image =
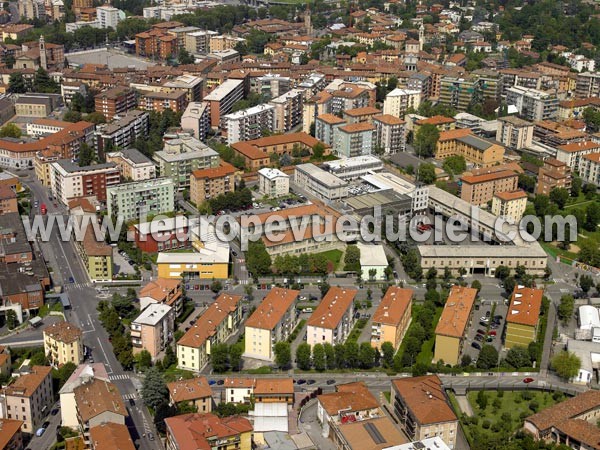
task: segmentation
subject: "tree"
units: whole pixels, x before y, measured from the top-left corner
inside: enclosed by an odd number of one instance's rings
[[[142,350],[142,351],[135,356],[135,359],[137,367],[142,370],[145,370],[151,367],[152,363],[152,357],[150,353],[145,349]]]
[[[388,341],[387,341],[383,343],[381,347],[381,351],[383,355],[382,359],[384,368],[391,368],[393,364],[394,355],[395,351],[392,343]]]
[[[350,341],[345,344],[345,361],[348,367],[353,368],[358,368],[359,364],[359,346],[357,342]]]
[[[476,289],[479,291],[481,290],[482,286],[480,281],[478,280],[473,280],[473,282],[471,284],[471,288]]]
[[[68,111],[67,111],[63,117],[63,120],[67,122],[71,122],[73,123],[78,122],[82,120],[82,114],[79,112],[70,110]]]
[[[376,351],[369,342],[364,342],[360,344],[359,355],[360,367],[363,369],[369,369],[373,367],[375,363],[375,355]]]
[[[579,196],[580,195],[583,183],[581,178],[577,176],[574,175],[572,178],[570,195],[575,198]]]
[[[311,346],[306,343],[301,343],[296,350],[296,362],[298,367],[302,370],[309,370],[311,366]]]
[[[290,367],[291,361],[291,351],[290,344],[284,341],[282,342],[277,342],[274,347],[275,362],[280,369],[284,370]]]
[[[479,354],[477,362],[477,367],[483,369],[489,369],[497,366],[498,362],[498,352],[494,346],[485,344],[482,348]]]
[[[229,364],[232,370],[237,371],[241,370],[243,365],[242,356],[244,352],[244,348],[243,343],[237,343],[229,347]],[[290,358],[291,361],[291,355]]]
[[[34,75],[33,88],[34,92],[47,93],[60,93],[60,85],[50,78],[47,72],[43,67],[39,67]]]
[[[577,376],[581,365],[581,361],[579,357],[575,354],[571,352],[565,350],[560,352],[553,357],[551,361],[551,366],[556,372],[560,377],[568,381]]]
[[[344,270],[349,271],[354,271],[356,272],[360,270],[360,251],[357,245],[348,245],[344,257]]]
[[[514,277],[509,277],[504,280],[504,288],[507,293],[511,293],[513,292],[516,285],[516,281]]]
[[[321,159],[323,156],[325,151],[325,147],[323,143],[319,142],[312,147],[312,151],[313,155],[316,159]]]
[[[15,72],[10,75],[9,80],[9,85],[8,89],[9,93],[26,93],[29,89],[26,82],[21,72]]]
[[[162,361],[162,365],[165,370],[174,365],[177,364],[177,357],[171,345],[168,345],[165,351],[165,355]]]
[[[477,406],[478,405],[481,410],[485,410],[487,406],[488,400],[487,395],[483,390],[479,390],[476,399]]]
[[[53,378],[57,378],[59,387],[60,389],[70,377],[77,367],[74,363],[69,361],[64,364],[57,369],[54,370],[52,374]]]
[[[330,288],[330,284],[325,281],[324,281],[319,285],[319,289],[321,294],[322,299],[326,295]]]
[[[169,393],[166,384],[159,371],[155,367],[151,367],[146,372],[142,387],[142,392],[141,392],[144,403],[152,408],[156,409],[162,402],[167,402]]]
[[[190,64],[194,64],[195,60],[194,56],[189,53],[185,48],[181,48],[179,52],[178,57],[179,64],[185,65]]]
[[[214,372],[221,373],[227,370],[229,365],[229,361],[228,348],[226,344],[217,344],[211,347],[211,362]]]
[[[415,136],[414,145],[417,155],[428,158],[429,157],[433,157],[435,153],[436,147],[440,134],[438,128],[432,124],[425,124],[420,127]]]
[[[557,314],[559,318],[562,322],[566,324],[571,318],[573,316],[575,304],[573,295],[567,294],[561,297],[559,305],[557,309]]]
[[[558,206],[558,208],[562,210],[566,204],[570,196],[569,191],[565,188],[555,188],[550,191],[549,196],[550,200]]]
[[[591,202],[586,208],[586,219],[584,227],[587,231],[594,232],[597,230],[598,225],[600,222],[600,204],[597,202]]]
[[[166,431],[165,419],[173,416],[177,414],[177,409],[174,405],[172,406],[169,405],[168,401],[162,401],[155,410],[155,414],[153,420],[156,427],[157,431],[161,433],[165,433]]]
[[[326,366],[325,350],[322,344],[314,344],[312,351],[312,355],[313,363],[315,370],[320,371],[325,370]]]
[[[510,348],[507,353],[505,360],[505,362],[515,369],[518,369],[522,367],[527,367],[531,365],[531,360],[529,352],[527,348],[523,346],[517,345]]]
[[[247,252],[246,253],[246,263],[248,271],[256,278],[261,275],[264,275],[270,273],[272,264],[271,258],[267,251],[263,241],[259,239],[258,241],[249,243]]]
[[[93,111],[85,116],[85,121],[87,121],[93,123],[97,125],[98,124],[106,123],[106,118],[102,113]]]
[[[12,123],[9,123],[0,129],[0,137],[20,138],[22,134],[20,129],[16,124]]]
[[[465,157],[461,155],[455,155],[449,157],[445,159],[443,164],[443,168],[449,175],[459,174],[463,173],[467,169]]]
[[[223,289],[223,285],[222,284],[219,280],[216,280],[212,282],[211,287],[211,291],[215,293],[215,294],[219,292]]]
[[[591,276],[584,274],[579,277],[579,285],[582,291],[586,294],[587,294],[594,285],[594,282]]]
[[[418,179],[425,184],[431,184],[435,181],[436,177],[435,170],[435,166],[430,163],[424,163],[419,165],[418,172]]]
[[[324,348],[326,361],[327,369],[331,370],[336,368],[337,366],[336,364],[335,351],[334,347],[330,343],[326,343],[322,345]]]
[[[95,150],[85,142],[81,144],[81,146],[78,161],[79,166],[82,167],[88,166],[92,164],[95,158]]]
[[[465,354],[462,355],[461,360],[461,367],[466,367],[472,364],[472,360],[471,356],[465,353]]]
[[[495,277],[501,280],[505,280],[506,278],[510,276],[511,271],[509,267],[502,265],[501,265],[496,268],[495,273]]]
[[[346,367],[345,352],[345,345],[340,343],[339,343],[334,346],[335,359],[336,363],[336,368],[343,369]]]
[[[5,314],[6,314],[6,323],[9,330],[16,328],[18,324],[18,320],[16,312],[12,309],[8,309]]]

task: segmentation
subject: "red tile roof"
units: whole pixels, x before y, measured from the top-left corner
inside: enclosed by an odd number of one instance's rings
[[[266,296],[252,315],[247,320],[245,326],[249,327],[269,330],[273,330],[289,309],[293,307],[294,302],[301,292],[297,290],[278,288],[273,288]]]
[[[335,287],[331,287],[325,296],[321,301],[309,319],[307,325],[312,327],[332,329],[336,328],[344,315],[352,306],[358,291],[354,289]]]

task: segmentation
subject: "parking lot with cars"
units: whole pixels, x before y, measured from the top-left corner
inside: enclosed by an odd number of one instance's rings
[[[471,323],[467,331],[467,337],[463,349],[463,354],[469,355],[473,361],[476,361],[482,346],[486,344],[493,345],[501,354],[502,348],[502,340],[505,327],[505,321],[508,308],[504,298],[500,297],[493,299],[478,299],[472,314]]]

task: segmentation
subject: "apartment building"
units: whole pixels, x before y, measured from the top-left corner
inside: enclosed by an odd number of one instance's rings
[[[190,175],[195,170],[217,167],[221,161],[218,153],[194,137],[186,133],[179,133],[171,138],[165,139],[163,150],[154,153],[153,159],[159,165],[159,172],[161,177],[168,177],[172,179],[177,190],[182,190],[190,187]]]
[[[440,379],[437,375],[427,375],[425,376],[404,378],[392,380],[390,403],[393,407],[394,413],[399,420],[402,429],[412,441],[439,436],[451,449],[455,448],[458,430],[458,419],[451,407],[447,398]]]
[[[434,362],[442,361],[446,364],[455,365],[459,364],[460,360],[460,356],[466,337],[465,333],[470,323],[471,312],[478,293],[477,289],[459,286],[453,286],[448,297],[435,331],[436,340],[435,345]]]
[[[183,403],[196,408],[197,412],[202,413],[208,413],[212,411],[213,398],[212,398],[213,392],[206,377],[201,376],[189,379],[184,379],[167,384],[169,395],[169,404],[173,406],[179,406]]]
[[[182,113],[186,108],[188,104],[188,94],[185,90],[179,89],[173,89],[172,91],[168,92],[157,91],[159,92],[139,90],[139,96],[138,107],[143,110],[147,111],[162,112],[169,109],[175,113]]]
[[[118,25],[120,21],[125,19],[125,13],[117,8],[109,5],[103,5],[96,8],[97,14],[97,20],[99,24],[100,28],[111,28],[116,31]]]
[[[483,167],[488,167],[502,163],[504,156],[504,147],[476,136],[472,134],[471,129],[457,129],[448,131],[441,132],[436,147],[435,158],[439,160],[443,160],[451,156],[462,155],[467,162],[479,165]]]
[[[122,115],[131,110],[136,108],[137,104],[136,95],[134,90],[125,86],[118,86],[100,93],[95,96],[95,111],[103,114],[107,121],[113,120],[114,116],[118,115]]]
[[[311,163],[297,165],[295,168],[294,177],[295,184],[319,199],[326,201],[332,201],[341,199],[348,196],[348,182],[341,179],[335,175],[322,169]]]
[[[575,94],[578,98],[600,97],[600,72],[586,72],[577,74]]]
[[[328,343],[332,345],[340,343],[344,343],[352,329],[355,321],[354,310],[354,300],[358,291],[353,289],[349,289],[336,287],[331,287],[312,314],[307,323],[307,342],[311,347],[317,344],[323,344]]]
[[[180,369],[198,372],[209,362],[212,346],[226,342],[229,337],[238,331],[242,318],[242,296],[222,293],[197,320],[177,343],[177,351],[178,365]]]
[[[463,77],[446,76],[442,76],[440,82],[440,95],[439,99],[440,103],[447,105],[462,111],[467,110],[474,97],[480,90],[480,84],[475,76],[462,78]]]
[[[280,341],[285,341],[295,328],[297,320],[297,315],[295,309],[295,302],[301,291],[279,288],[272,288],[254,312],[247,320],[245,324],[245,356],[270,361],[274,360],[274,345]]]
[[[343,118],[348,124],[365,122],[372,123],[373,118],[378,115],[381,115],[382,110],[370,106],[359,108],[343,111]]]
[[[531,147],[533,138],[534,124],[525,120],[519,118],[515,116],[506,116],[498,119],[498,127],[496,135],[496,140],[506,147],[514,150],[518,150]]]
[[[507,350],[516,345],[527,347],[530,342],[536,341],[543,295],[543,290],[529,288],[519,285],[513,291],[506,319],[506,328],[504,345]]]
[[[212,414],[191,413],[176,416],[165,419],[166,433],[166,450],[178,450],[189,446],[200,449],[217,448],[221,450],[251,450],[253,426],[249,420],[243,417],[235,416],[220,418]]]
[[[190,132],[197,139],[201,141],[205,141],[210,127],[210,110],[208,102],[190,102],[183,114],[181,120],[181,127],[183,131]]]
[[[112,450],[117,448],[120,450],[135,450],[136,448],[133,442],[127,426],[122,424],[107,422],[91,427],[89,431],[90,450]],[[66,439],[67,443],[70,439]]]
[[[558,105],[559,101],[555,93],[542,91],[535,89],[531,89],[518,86],[514,86],[507,89],[506,101],[508,105],[513,105],[517,108],[519,116],[524,119],[530,121],[552,120],[556,118],[558,111]]]
[[[478,206],[487,204],[487,202],[491,201],[495,193],[500,192],[510,192],[516,190],[518,185],[518,174],[509,170],[504,171],[494,172],[478,175],[464,176],[460,177],[461,183],[461,199]]]
[[[11,213],[19,213],[18,207],[17,194],[14,190],[9,187],[5,185],[0,185],[0,214]]]
[[[97,240],[92,226],[88,225],[82,241],[76,241],[76,246],[81,256],[82,261],[90,279],[94,282],[97,281],[112,281],[113,277],[113,247],[103,241]]]
[[[575,142],[558,146],[556,149],[556,159],[564,163],[573,170],[579,166],[580,161],[583,156],[600,152],[600,143],[593,141],[587,140],[585,141]]]
[[[21,428],[24,423],[23,421],[4,418],[0,418],[0,448],[7,450],[21,450],[24,448]]]
[[[303,126],[302,131],[306,133],[310,133],[311,127],[315,122],[317,117],[324,114],[328,114],[331,112],[332,96],[329,92],[322,91],[309,98],[303,104]]]
[[[373,154],[375,133],[376,129],[374,125],[367,123],[359,123],[336,127],[334,131],[334,140],[333,149],[337,156],[344,158],[353,157],[363,155],[368,155]]]
[[[52,382],[52,368],[48,366],[32,366],[19,374],[15,381],[4,388],[0,390],[0,401],[6,414],[7,419],[19,420],[23,422],[21,429],[24,433],[33,434],[40,426],[54,402]]]
[[[421,90],[396,88],[387,94],[383,106],[383,114],[393,116],[397,118],[403,118],[406,113],[409,109],[416,110],[419,108],[421,99]]]
[[[579,161],[578,172],[583,181],[588,183],[592,183],[596,185],[600,185],[600,153],[592,153],[582,157]]]
[[[210,38],[213,36],[217,36],[219,32],[208,30],[201,30],[185,33],[184,37],[184,46],[187,51],[192,54],[205,54],[210,53]]]
[[[160,91],[168,93],[183,91],[186,93],[187,104],[194,102],[198,102],[202,100],[204,88],[204,78],[189,74],[184,74],[164,82],[160,88]]]
[[[131,145],[139,138],[147,135],[149,131],[149,115],[146,111],[130,110],[124,114],[116,117],[110,124],[100,124],[96,126],[96,130],[94,136],[96,147],[101,155],[102,154],[116,148],[126,149]]]
[[[367,89],[354,83],[342,83],[338,88],[329,91],[331,98],[330,113],[336,115],[343,113],[343,111],[368,106],[373,106],[374,100],[371,96],[371,92]]]
[[[395,116],[387,114],[379,115],[373,117],[372,123],[375,127],[374,144],[375,149],[381,149],[387,155],[405,151],[406,141],[406,134],[405,121]]]
[[[290,77],[285,77],[278,74],[268,74],[260,77],[251,79],[250,91],[260,94],[265,98],[270,99],[278,97],[289,91],[292,83]]]
[[[68,201],[77,198],[95,196],[99,201],[103,202],[107,200],[106,192],[107,188],[119,184],[121,180],[119,168],[113,163],[106,163],[80,167],[70,160],[64,159],[51,163],[50,174],[50,182],[53,195],[66,206],[70,202]]]
[[[176,36],[177,40],[177,45],[180,49],[184,48],[185,44],[185,36],[189,33],[198,32],[200,28],[193,26],[179,26],[168,29],[168,33],[174,36]]]
[[[410,324],[412,311],[412,300],[415,292],[411,289],[402,288],[395,286],[390,286],[382,299],[373,316],[371,338],[371,345],[379,350],[384,342],[389,342],[393,345],[394,351],[398,349]]]
[[[43,332],[44,351],[52,365],[57,366],[61,366],[67,362],[71,362],[78,366],[83,360],[84,354],[83,350],[82,331],[74,325],[65,321],[56,322],[46,327]]]
[[[273,198],[277,198],[289,194],[289,187],[290,177],[286,173],[274,168],[263,168],[258,171],[258,191],[261,195]]]
[[[249,404],[253,393],[255,383],[255,379],[251,378],[243,378],[235,376],[230,378],[225,378],[223,386],[223,389],[221,398],[222,402],[239,403],[237,404],[244,403]]]
[[[176,317],[178,317],[182,311],[183,301],[183,290],[181,280],[168,279],[162,278],[156,278],[150,281],[139,291],[138,296],[140,303],[140,309],[142,311],[152,304],[165,304],[173,308]]]
[[[154,361],[159,354],[164,350],[170,341],[174,332],[175,310],[166,304],[158,303],[151,303],[132,321],[130,331],[133,347],[133,353],[136,354],[144,350],[148,351]]]
[[[334,130],[338,127],[346,125],[346,121],[343,119],[335,115],[326,113],[327,114],[322,114],[316,117],[315,122],[315,136],[317,139],[330,146],[332,146],[334,142]]]
[[[12,367],[11,364],[11,358],[9,350],[7,347],[0,345],[0,376],[6,376],[10,375]]]
[[[257,378],[254,385],[253,396],[255,404],[276,403],[284,403],[288,405],[294,405],[294,386],[292,378]]]
[[[111,217],[122,217],[124,221],[136,220],[152,215],[170,212],[175,209],[175,185],[172,179],[168,178],[157,178],[121,184],[107,188],[106,193],[106,202],[108,215]]]
[[[431,117],[415,120],[413,132],[414,131],[415,135],[421,127],[425,125],[432,125],[436,127],[439,131],[447,131],[452,130],[456,128],[457,121],[455,119],[440,115],[436,115]]]
[[[269,101],[269,105],[274,106],[274,132],[284,133],[288,132],[302,123],[303,113],[303,107],[304,91],[299,89],[293,89]]]
[[[546,158],[544,162],[543,166],[539,168],[536,187],[536,193],[547,195],[555,188],[563,188],[570,190],[572,181],[571,168],[565,163],[554,158]],[[586,155],[578,160],[580,161],[588,156]],[[576,165],[573,169],[577,168]]]
[[[227,137],[227,141],[228,145],[241,141],[246,141],[260,138],[265,133],[272,133],[275,129],[275,106],[268,104],[262,104],[235,112],[224,116],[222,120],[223,130]]]
[[[207,95],[205,96],[203,100],[209,103],[210,117],[210,123],[211,127],[216,128],[221,125],[221,118],[231,112],[233,104],[242,99],[244,95],[244,80],[228,79],[221,84]]]
[[[210,38],[209,47],[210,53],[235,49],[238,44],[242,44],[246,42],[246,39],[240,37],[228,35],[211,35]]]
[[[234,166],[226,162],[222,161],[218,167],[198,170],[193,171],[190,176],[190,201],[197,205],[201,205],[204,201],[235,191],[235,174],[236,170]]]
[[[129,415],[119,391],[114,384],[104,379],[92,377],[83,380],[83,382],[73,389],[73,393],[74,397],[79,430],[85,433],[94,427],[107,423],[113,423],[121,425],[125,425],[126,419]]]
[[[151,30],[142,32],[135,35],[135,41],[136,55],[144,57],[165,60],[176,56],[179,50],[177,37],[169,33],[168,30],[156,28],[152,28]]]
[[[150,159],[134,148],[127,148],[122,150],[106,154],[106,161],[116,164],[120,170],[122,179],[136,181],[141,181],[156,178],[156,166]]]
[[[514,221],[514,223],[519,223],[526,209],[528,196],[527,193],[520,189],[514,191],[498,192],[494,193],[492,201],[492,205],[491,212],[497,216],[501,216]]]

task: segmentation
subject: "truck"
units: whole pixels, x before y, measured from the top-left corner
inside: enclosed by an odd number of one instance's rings
[[[42,215],[46,215],[47,213],[47,208],[45,204],[46,203],[42,203],[40,207],[40,211]]]

